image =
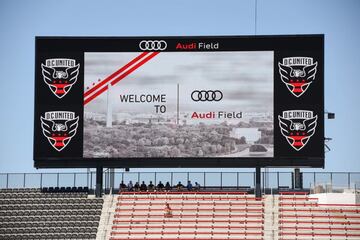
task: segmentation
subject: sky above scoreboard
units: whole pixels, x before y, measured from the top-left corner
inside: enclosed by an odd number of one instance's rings
[[[194,1],[190,0],[174,1],[163,0],[159,1],[117,1],[65,0],[61,1],[49,0],[22,1],[17,0],[0,0],[0,81],[1,85],[0,104],[1,109],[0,172],[34,172],[32,156],[33,145],[34,53],[35,36],[127,36],[160,35],[255,35],[255,0],[246,0],[210,1],[204,0]],[[358,71],[360,64],[360,29],[357,25],[360,21],[360,0],[305,0],[301,1],[277,0],[258,0],[257,23],[257,35],[290,34],[325,34],[325,109],[336,114],[336,120],[326,120],[326,136],[333,139],[328,144],[331,149],[326,155],[326,171],[360,171],[358,134],[360,130],[358,105],[360,104],[360,94],[357,93]]]

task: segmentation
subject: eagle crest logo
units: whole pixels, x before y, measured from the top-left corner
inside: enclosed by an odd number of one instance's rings
[[[55,96],[61,99],[67,94],[75,83],[76,83],[79,72],[80,64],[75,64],[75,59],[64,59],[58,58],[56,59],[46,59],[45,64],[41,64],[43,79]]]
[[[78,125],[79,117],[75,117],[75,112],[59,111],[55,111],[53,112],[45,112],[45,117],[40,116],[42,130],[43,134],[48,140],[51,146],[56,150],[60,152],[69,144],[71,140],[76,134]]]
[[[316,129],[317,123],[317,116],[313,116],[313,111],[295,110],[291,110],[289,111],[284,111],[282,116],[278,115],[280,129],[282,134],[286,139],[290,146],[297,151],[300,151],[308,143],[310,139],[314,134]]]
[[[283,59],[283,63],[278,62],[280,76],[282,81],[287,87],[290,92],[296,97],[299,97],[303,95],[315,79],[317,68],[318,62],[313,63],[313,58],[305,57],[290,57]]]

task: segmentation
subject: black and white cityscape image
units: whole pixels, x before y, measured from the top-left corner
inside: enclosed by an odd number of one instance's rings
[[[145,63],[136,65],[136,70],[125,70],[121,73],[112,74],[141,54],[136,52],[128,53],[85,53],[85,93],[112,75],[114,84],[108,84],[106,90],[92,99],[84,108],[84,148],[83,157],[88,158],[159,158],[190,157],[273,157],[273,144],[274,140],[273,123],[273,51],[254,51],[252,52],[161,52]]]

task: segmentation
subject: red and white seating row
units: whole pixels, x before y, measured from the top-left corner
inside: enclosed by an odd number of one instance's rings
[[[318,204],[317,199],[304,195],[281,195],[279,198],[279,240],[319,240],[323,239],[330,240],[334,239],[343,240],[360,240],[360,205],[344,204]]]
[[[232,239],[255,240],[263,240],[264,232],[264,203],[262,199],[257,199],[252,195],[236,192],[201,192],[177,193],[172,192],[168,193],[122,193],[118,198],[117,207],[113,223],[111,235],[111,240],[135,239],[160,239],[164,240],[201,239]],[[163,214],[166,203],[170,206],[172,213],[172,217],[167,217]]]

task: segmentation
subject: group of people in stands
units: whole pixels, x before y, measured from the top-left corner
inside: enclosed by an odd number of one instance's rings
[[[152,182],[151,180],[147,186],[143,180],[141,184],[140,185],[137,181],[134,185],[131,180],[127,185],[122,181],[121,182],[119,188],[120,192],[132,191],[139,192],[146,192],[163,191],[168,192],[174,189],[178,191],[184,191],[185,189],[188,191],[199,191],[200,189],[200,184],[196,181],[194,187],[191,182],[192,181],[188,181],[187,185],[185,186],[179,181],[177,185],[173,186],[172,187],[168,181],[165,185],[161,182],[160,180],[156,187]]]

